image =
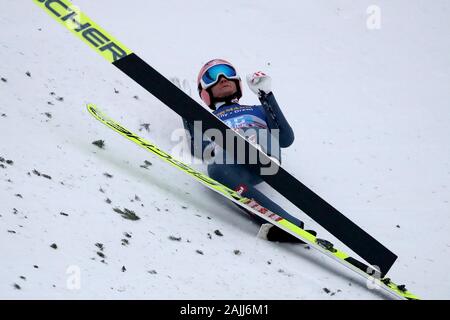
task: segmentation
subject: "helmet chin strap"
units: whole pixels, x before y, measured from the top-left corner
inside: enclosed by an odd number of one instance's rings
[[[234,96],[230,96],[225,98],[215,99],[214,106],[214,110],[216,110],[222,106],[228,104],[234,104],[239,102],[239,100],[238,98]]]
[[[209,106],[210,109],[215,110],[225,104],[230,103],[238,103],[240,98],[242,95],[240,87],[239,81],[235,80],[231,80],[235,82],[236,86],[236,91],[230,95],[229,96],[217,98],[213,96],[211,88],[208,88],[207,91],[211,98],[212,105]]]
[[[235,97],[235,98],[223,100],[224,101],[218,101],[214,103],[214,110],[216,110],[222,106],[228,104],[234,104],[239,102],[239,99]]]

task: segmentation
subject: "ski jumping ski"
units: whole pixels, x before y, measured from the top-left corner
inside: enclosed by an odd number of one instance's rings
[[[93,104],[88,104],[87,107],[89,113],[102,123],[143,148],[169,163],[174,167],[185,172],[205,186],[237,204],[243,208],[262,218],[294,236],[336,261],[365,278],[392,296],[400,299],[415,300],[419,300],[419,298],[407,290],[404,285],[397,285],[388,278],[383,276],[373,267],[363,263],[351,257],[344,252],[335,248],[333,244],[329,241],[321,239],[305,230],[300,228],[294,224],[258,204],[256,201],[242,196],[237,192],[214,180],[202,173],[181,162],[159,148],[154,144],[146,140],[127,129],[103,113],[98,107]]]
[[[371,265],[378,267],[382,274],[386,274],[395,262],[397,256],[369,234],[285,170],[252,144],[217,118],[126,47],[89,18],[68,0],[32,0],[40,7],[104,58],[115,66],[187,121],[201,121],[204,130],[213,129],[219,129],[224,137],[229,134],[231,138],[245,146],[245,155],[258,154],[259,163],[246,165],[258,172],[266,167],[277,170],[275,175],[260,174],[261,178],[283,196],[327,230]],[[215,142],[226,151],[226,144],[223,140]]]

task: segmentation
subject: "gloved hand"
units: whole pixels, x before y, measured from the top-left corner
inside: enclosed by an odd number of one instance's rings
[[[246,78],[249,87],[259,98],[261,95],[261,91],[266,94],[269,94],[271,91],[271,77],[267,75],[263,72],[259,71],[252,74],[248,74]]]

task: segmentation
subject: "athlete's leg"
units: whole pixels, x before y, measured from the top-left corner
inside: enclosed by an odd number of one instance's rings
[[[212,164],[208,166],[208,173],[210,177],[220,182],[230,188],[239,192],[244,196],[248,198],[252,198],[262,206],[266,208],[298,226],[302,229],[304,225],[302,221],[294,217],[270,199],[260,191],[256,189],[255,185],[263,181],[259,176],[251,172],[241,165],[234,165]],[[267,223],[267,221],[260,217],[248,212],[254,220],[260,224]]]

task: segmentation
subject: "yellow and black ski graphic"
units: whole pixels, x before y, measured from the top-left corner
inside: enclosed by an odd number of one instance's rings
[[[52,17],[64,26],[108,61],[112,63],[117,61],[127,56],[133,52],[127,48],[117,40],[110,35],[82,12],[78,8],[70,2],[65,0],[32,0],[42,8],[46,10]]]

